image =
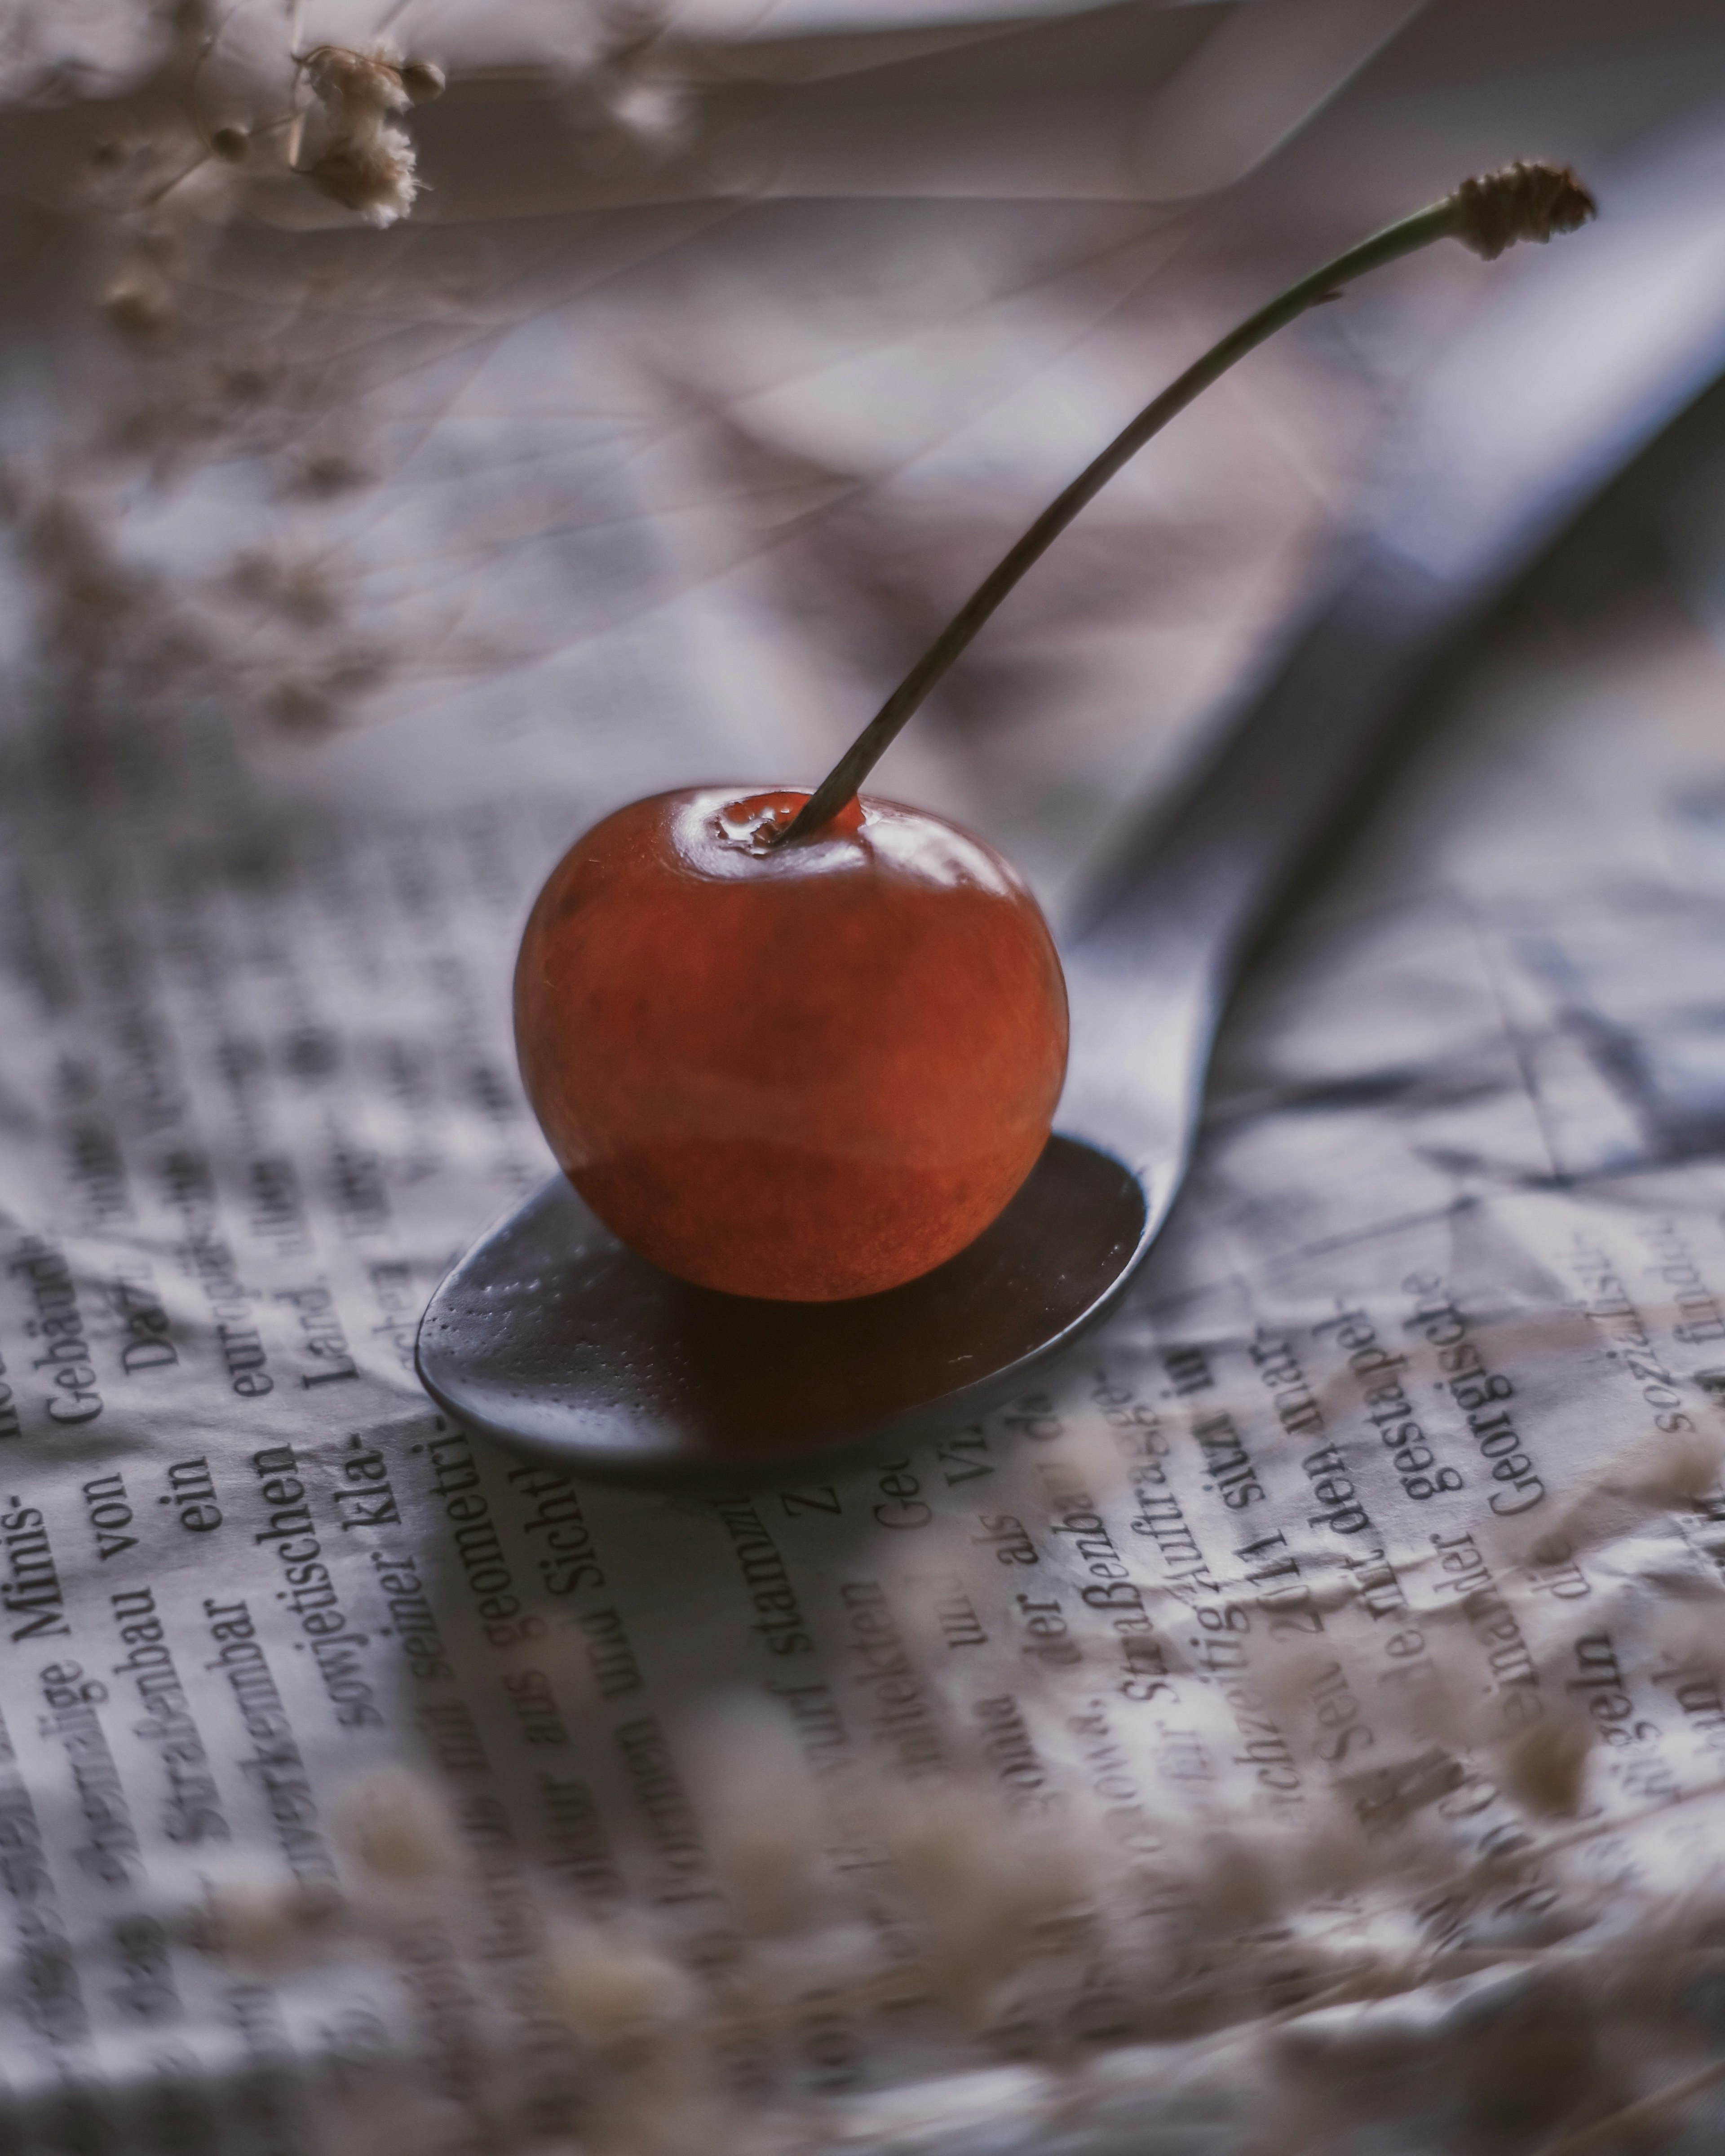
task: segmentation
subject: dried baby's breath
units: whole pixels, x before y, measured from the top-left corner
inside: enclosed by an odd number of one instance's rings
[[[549,2010],[593,2051],[607,2057],[652,2045],[691,2020],[698,2011],[698,1996],[688,1976],[642,1929],[626,1926],[602,1926],[566,1918],[553,1924],[545,1948],[542,1976]]]
[[[607,10],[599,25],[599,41],[588,61],[573,100],[577,121],[596,138],[592,149],[603,161],[621,148],[664,157],[683,147],[691,126],[692,110],[687,85],[665,71],[662,55],[668,16],[663,7],[627,0]]]
[[[426,62],[404,63],[397,51],[380,43],[363,49],[330,44],[316,47],[301,61],[305,80],[316,102],[317,111],[306,121],[295,168],[321,192],[381,228],[408,215],[419,191],[414,145],[398,121],[416,105],[438,95],[444,85],[441,70]]]
[[[395,1887],[446,1891],[465,1877],[465,1861],[459,1832],[443,1790],[429,1777],[395,1763],[377,1767],[350,1794],[346,1825],[354,1854],[372,1879]]]
[[[194,1927],[198,1943],[208,1951],[247,1963],[266,1966],[295,1953],[329,1928],[341,1906],[336,1895],[309,1890],[291,1876],[261,1865],[234,1865],[205,1881],[203,1904]]]
[[[100,304],[111,326],[127,336],[157,340],[179,327],[187,290],[202,271],[213,242],[234,213],[242,182],[232,157],[213,153],[187,120],[168,114],[151,130],[105,140],[92,151],[85,177],[84,202],[98,213],[106,228],[108,267],[100,290]]]

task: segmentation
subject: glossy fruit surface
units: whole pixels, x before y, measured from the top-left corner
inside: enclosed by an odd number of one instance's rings
[[[769,848],[805,794],[708,788],[658,795],[615,812],[577,842],[547,880],[524,932],[515,985],[516,1044],[526,1088],[552,1150],[585,1201],[629,1246],[684,1279],[743,1296],[818,1301],[874,1293],[925,1273],[973,1241],[1019,1188],[1045,1145],[1065,1074],[1068,1013],[1059,959],[1039,907],[1012,870],[981,839],[934,816],[865,796],[809,840]]]

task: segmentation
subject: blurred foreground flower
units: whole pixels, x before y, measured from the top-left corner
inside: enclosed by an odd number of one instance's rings
[[[415,105],[438,96],[445,86],[442,69],[377,41],[361,48],[324,43],[303,54],[284,44],[266,53],[225,54],[200,9],[182,10],[171,49],[152,73],[108,106],[100,135],[85,135],[81,163],[41,138],[31,192],[54,208],[94,214],[105,237],[109,263],[100,301],[110,324],[131,337],[159,342],[182,327],[189,295],[206,269],[221,232],[254,202],[258,186],[305,183],[378,228],[405,218],[420,191],[414,146],[399,121]]]

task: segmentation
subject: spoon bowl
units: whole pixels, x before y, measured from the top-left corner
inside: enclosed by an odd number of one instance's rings
[[[744,1481],[870,1445],[896,1449],[980,1414],[1112,1304],[1150,1240],[1150,1215],[1138,1180],[1119,1162],[1079,1140],[1054,1137],[1019,1194],[983,1235],[935,1271],[889,1291],[848,1301],[799,1304],[728,1296],[682,1281],[627,1250],[584,1204],[565,1178],[551,1178],[470,1251],[439,1292],[420,1333],[420,1362],[429,1388],[466,1424],[570,1469],[610,1477]]]
[[[1725,137],[1691,145],[1608,200],[1606,222],[1585,245],[1548,259],[1445,361],[1422,401],[1374,516],[1353,543],[1334,586],[1179,801],[1154,811],[1122,850],[1065,952],[1073,1050],[1056,1132],[1019,1194],[977,1241],[933,1271],[889,1291],[842,1303],[757,1302],[689,1286],[624,1250],[560,1175],[548,1181],[469,1250],[433,1296],[418,1335],[417,1367],[430,1394],[463,1424],[572,1472],[637,1481],[748,1482],[865,1452],[890,1452],[983,1415],[1115,1306],[1168,1215],[1191,1152],[1211,1043],[1239,968],[1296,870],[1315,854],[1379,755],[1406,690],[1424,665],[1540,553],[1568,519],[1645,447],[1725,363]]]

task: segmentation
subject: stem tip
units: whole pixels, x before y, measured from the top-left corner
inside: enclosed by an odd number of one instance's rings
[[[1527,239],[1544,243],[1555,234],[1574,231],[1593,218],[1598,210],[1594,198],[1568,167],[1519,160],[1497,171],[1465,180],[1454,193],[1459,217],[1455,236],[1482,259],[1492,260],[1517,243]]]

